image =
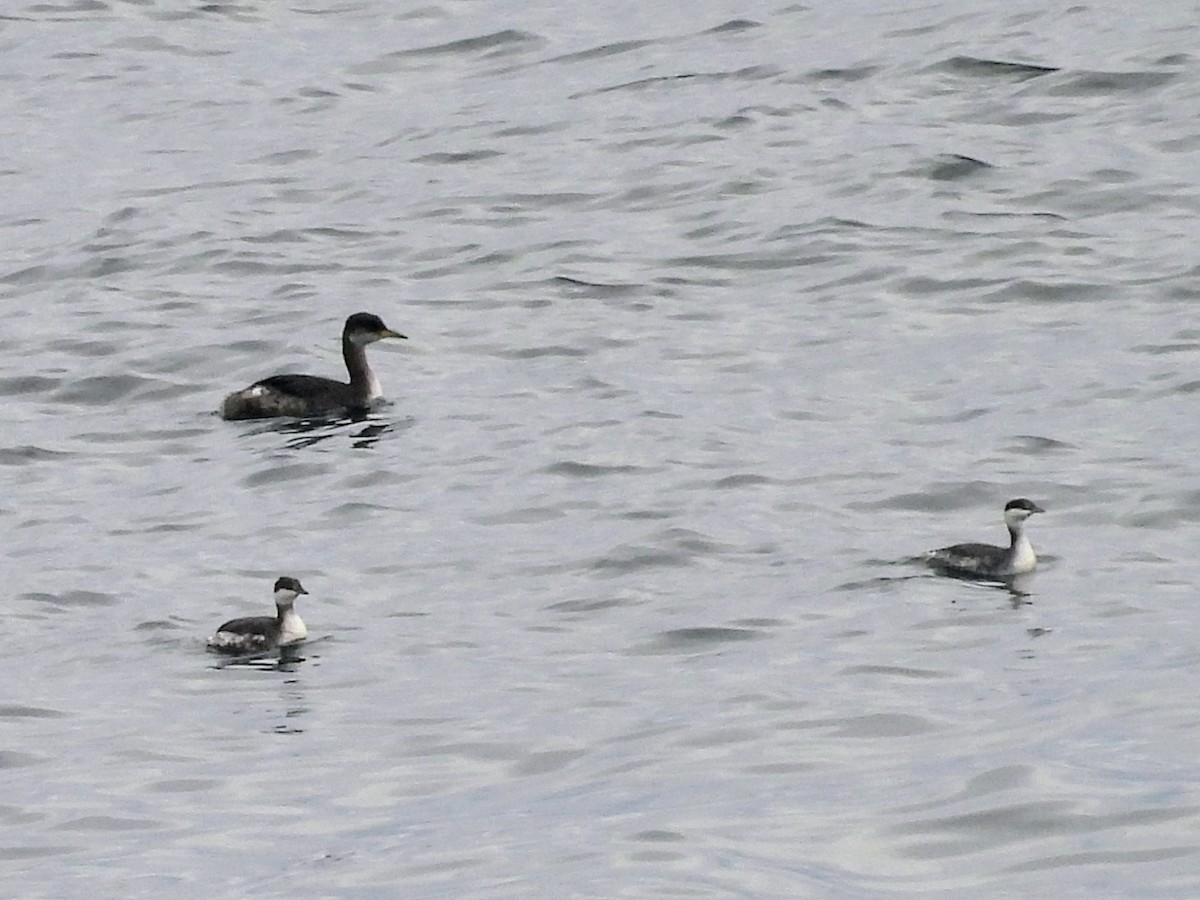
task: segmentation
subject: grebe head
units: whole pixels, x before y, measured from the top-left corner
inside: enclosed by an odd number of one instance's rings
[[[1005,506],[1004,515],[1006,525],[1011,529],[1017,528],[1032,514],[1045,512],[1042,508],[1028,499],[1021,498],[1009,501]]]
[[[406,336],[388,328],[378,316],[370,313],[360,312],[352,315],[346,320],[343,333],[344,338],[361,347],[385,338],[393,338],[406,339]]]
[[[274,588],[274,594],[276,605],[282,607],[290,607],[294,602],[297,596],[308,593],[296,578],[284,576],[277,579]]]

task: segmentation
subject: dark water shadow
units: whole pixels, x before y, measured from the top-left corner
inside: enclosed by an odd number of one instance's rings
[[[1033,592],[1030,590],[1034,573],[1029,573],[1005,577],[982,577],[950,570],[935,570],[930,573],[932,577],[947,578],[957,582],[986,590],[1003,590],[1008,592],[1011,605],[1015,609],[1025,605],[1032,605]]]
[[[939,155],[918,169],[914,174],[922,175],[934,181],[955,181],[964,180],[976,174],[995,167],[991,164],[982,160],[961,154],[952,153]]]
[[[261,420],[270,424],[246,434],[259,435],[274,432],[286,438],[285,445],[286,449],[303,449],[315,446],[335,437],[347,437],[355,449],[370,449],[386,435],[412,427],[416,420],[412,416],[397,420],[385,419],[367,410],[362,410],[335,417],[289,418]]]
[[[843,583],[834,589],[844,591],[856,591],[874,586],[890,586],[913,580],[946,579],[984,590],[1005,590],[1009,595],[1009,601],[1014,609],[1027,605],[1032,605],[1033,592],[1032,587],[1037,571],[1004,577],[994,576],[986,577],[966,572],[929,566],[928,561],[921,555],[894,560],[872,560],[872,564],[911,568],[920,567],[921,571],[895,575],[882,575],[872,578]],[[1051,558],[1044,556],[1042,562]]]
[[[250,668],[266,671],[295,672],[301,664],[308,660],[306,652],[316,645],[331,639],[327,636],[269,650],[242,654],[225,654],[211,648],[206,648],[208,653],[222,658],[218,661],[213,663],[210,668],[219,670],[231,667]]]
[[[959,76],[998,79],[1017,82],[1052,74],[1060,71],[1060,67],[962,55],[956,55],[930,66],[929,69]]]
[[[98,606],[112,606],[120,603],[120,598],[112,594],[86,590],[70,590],[57,594],[45,592],[30,592],[19,595],[19,599],[29,600],[59,608]]]
[[[701,626],[668,630],[658,633],[653,640],[625,652],[631,655],[694,654],[718,651],[731,643],[738,643],[759,639],[766,635],[757,628]]]

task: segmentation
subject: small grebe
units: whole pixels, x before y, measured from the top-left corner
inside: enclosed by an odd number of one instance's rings
[[[221,408],[221,416],[228,420],[263,418],[283,416],[314,416],[366,408],[382,393],[379,381],[367,363],[365,346],[381,339],[407,337],[386,327],[377,315],[359,312],[347,318],[342,335],[343,356],[350,378],[349,384],[312,375],[288,374],[269,377],[226,397]]]
[[[269,650],[301,641],[307,637],[307,628],[293,607],[296,596],[308,593],[296,578],[281,577],[275,582],[274,595],[277,611],[276,616],[257,616],[234,619],[222,624],[208,642],[209,648],[223,652],[241,654]]]
[[[970,577],[1005,577],[1031,572],[1036,568],[1037,558],[1030,542],[1024,531],[1025,521],[1031,515],[1045,511],[1028,499],[1014,499],[1007,503],[1004,510],[1004,519],[1010,535],[1010,546],[1006,548],[978,543],[965,543],[927,552],[923,558],[932,567],[946,574]]]

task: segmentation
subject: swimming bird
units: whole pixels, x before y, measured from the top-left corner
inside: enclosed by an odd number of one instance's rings
[[[969,543],[955,545],[927,552],[923,557],[927,564],[945,574],[967,577],[1005,577],[1027,573],[1036,569],[1037,557],[1024,530],[1026,520],[1033,514],[1045,511],[1027,498],[1010,500],[1004,508],[1004,520],[1010,535],[1010,546],[1006,548],[992,545]]]
[[[269,377],[226,397],[222,404],[221,415],[225,420],[236,420],[288,416],[296,417],[317,416],[349,410],[364,410],[382,393],[379,381],[367,363],[365,348],[371,343],[386,338],[406,338],[406,336],[387,328],[379,316],[361,311],[346,318],[342,336],[343,357],[350,377],[349,384],[313,375],[287,374]]]
[[[308,593],[296,578],[284,576],[278,579],[274,586],[274,597],[277,611],[275,616],[257,616],[233,619],[222,624],[207,642],[209,648],[222,652],[240,654],[264,651],[296,643],[305,639],[308,632],[304,623],[294,609],[294,602],[297,596]]]

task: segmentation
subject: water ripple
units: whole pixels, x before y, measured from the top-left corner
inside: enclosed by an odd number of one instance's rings
[[[532,872],[551,872],[555,895],[613,897],[1096,896],[1174,898],[1195,895],[1194,682],[1200,655],[1187,646],[1200,578],[1197,275],[1194,233],[1200,92],[1192,73],[1200,25],[1186,4],[1144,4],[1118,19],[1103,5],[1002,9],[994,4],[743,4],[736,8],[483,2],[402,7],[377,0],[174,4],[26,0],[6,10],[2,160],[0,394],[6,401],[0,540],[7,589],[3,615],[5,893],[17,896],[113,895],[313,896],[517,896]],[[422,337],[406,356],[372,355],[390,397],[366,417],[226,423],[212,412],[226,392],[275,371],[341,371],[334,324],[364,308]],[[909,558],[953,539],[1002,539],[1001,505],[1022,494],[1045,500],[1042,565],[1025,593],[934,577]],[[228,661],[204,650],[206,634],[232,610],[270,611],[269,585],[283,572],[303,578],[310,640],[288,651]]]

